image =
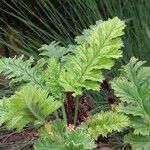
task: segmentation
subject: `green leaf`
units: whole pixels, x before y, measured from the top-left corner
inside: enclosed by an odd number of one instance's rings
[[[49,59],[50,58],[55,58],[58,62],[60,59],[64,59],[66,56],[67,55],[70,53],[73,53],[74,46],[71,46],[71,44],[68,48],[60,46],[58,42],[53,41],[50,45],[44,45],[38,50],[41,52],[40,55]]]
[[[62,97],[63,91],[61,90],[63,90],[59,83],[59,79],[61,70],[60,64],[57,63],[55,59],[56,58],[51,58],[48,64],[48,66],[46,70],[45,71],[45,79],[47,88],[50,94],[58,99],[61,99]]]
[[[139,118],[141,117],[132,117],[131,115],[130,120],[132,120],[131,123],[131,125],[134,129],[134,134],[140,135],[138,134],[145,135],[150,135],[149,133],[150,129],[150,127],[149,122],[145,121],[146,120]]]
[[[78,147],[73,149],[77,150],[77,148],[81,149],[82,150],[90,150],[90,149],[92,150],[95,146],[94,142],[91,138],[90,135],[88,135],[87,131],[85,129],[78,127],[80,128],[75,129],[74,131],[70,132],[66,135],[66,139],[67,143],[66,141],[66,148],[67,146],[68,150],[71,150],[71,148],[74,144],[74,147]]]
[[[130,134],[125,137],[125,141],[131,144],[135,150],[149,150],[150,148],[150,67],[144,67],[145,62],[139,61],[135,58],[133,57],[127,65],[123,66],[122,72],[120,77],[115,79],[112,83],[112,86],[115,91],[116,96],[120,97],[121,102],[118,107],[116,111],[121,112],[129,116],[130,122],[130,126],[134,129],[133,133]]]
[[[150,135],[146,136],[139,135],[135,135],[131,133],[132,134],[127,134],[129,135],[125,136],[125,141],[126,143],[130,143],[132,146],[133,150],[149,150],[150,148]]]
[[[99,82],[102,82],[104,78],[102,74],[102,70],[105,69],[110,69],[114,64],[114,59],[117,59],[122,56],[122,51],[121,53],[120,49],[123,45],[123,43],[120,37],[123,33],[124,35],[123,30],[125,26],[124,22],[123,22],[116,17],[112,19],[110,19],[101,23],[97,23],[89,32],[86,38],[84,37],[82,43],[79,39],[77,40],[80,45],[78,45],[75,49],[75,55],[71,57],[71,61],[69,61],[64,67],[66,68],[62,71],[60,79],[60,84],[64,87],[65,91],[70,91],[74,92],[74,96],[79,95],[81,95],[82,91],[83,88],[95,90],[99,90]]]
[[[96,25],[91,25],[89,29],[84,29],[82,33],[82,35],[78,36],[76,36],[75,40],[77,44],[83,44],[86,40],[88,36],[90,36],[91,33],[94,28],[97,28],[95,27],[101,23],[103,23],[103,21],[99,20],[101,21],[98,21],[97,20]]]
[[[63,147],[63,145],[60,145],[53,142],[53,140],[47,137],[41,139],[39,139],[37,143],[36,141],[35,147],[35,150],[50,150],[48,149],[55,150],[64,150]],[[63,144],[62,142],[61,144]]]
[[[134,133],[137,134],[146,135],[150,135],[150,67],[145,67],[142,65],[146,62],[139,61],[135,58],[133,57],[128,64],[123,67],[120,77],[113,80],[112,85],[112,87],[115,91],[116,96],[120,97],[121,102],[118,107],[116,111],[124,113],[128,115],[129,115],[130,119],[131,125],[134,129]]]
[[[37,66],[33,67],[32,66],[34,62],[33,57],[29,57],[31,58],[27,60],[23,60],[25,59],[23,55],[22,57],[16,58],[17,57],[11,58],[1,58],[0,61],[0,73],[3,73],[7,78],[7,79],[11,80],[11,83],[22,82],[26,82],[26,83],[30,82],[31,84],[35,84],[39,86],[39,87],[43,87],[43,76],[42,78],[43,66],[42,59],[38,62]]]
[[[45,120],[48,115],[51,114],[58,109],[61,105],[62,104],[58,101],[54,101],[54,99],[53,98],[48,96],[48,92],[47,91],[36,86],[32,86],[28,85],[21,88],[21,90],[15,93],[16,94],[10,97],[11,98],[1,100],[0,110],[1,114],[0,119],[1,124],[4,123],[5,123],[8,128],[17,128],[19,131],[28,124],[31,123],[36,126],[40,124],[43,124],[47,121]]]
[[[84,146],[79,144],[80,145],[75,145],[72,141],[71,144],[70,142],[68,146],[67,146],[65,150],[84,150]]]
[[[62,121],[58,120],[57,120],[52,123],[52,130],[53,136],[48,136],[45,138],[43,137],[39,138],[38,142],[35,145],[35,149],[38,150],[49,150],[49,148],[56,150],[93,150],[94,147],[95,149],[95,145],[93,140],[89,135],[85,129],[79,127],[74,130],[70,131],[64,124]]]
[[[8,109],[8,105],[10,102],[8,98],[3,98],[3,100],[0,100],[0,115],[1,113],[0,118],[0,126],[7,121],[7,119],[8,115],[7,115],[9,107]]]
[[[66,129],[66,126],[63,121],[59,120],[55,120],[55,122],[54,120],[52,124],[54,133],[57,135],[63,136]]]
[[[96,114],[89,119],[85,124],[87,127],[88,131],[92,136],[92,138],[93,136],[96,140],[99,135],[105,136],[110,133],[114,131],[119,131],[119,132],[129,124],[128,117],[126,117],[126,116],[115,112],[109,111],[107,112],[103,112]]]

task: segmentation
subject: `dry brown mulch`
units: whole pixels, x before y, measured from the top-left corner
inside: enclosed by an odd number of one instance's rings
[[[14,131],[10,131],[3,129],[5,130],[0,131],[0,150],[29,150],[33,149],[32,145],[34,140],[37,138],[37,131],[33,129],[28,130],[28,129],[23,131],[20,133],[18,133]]]

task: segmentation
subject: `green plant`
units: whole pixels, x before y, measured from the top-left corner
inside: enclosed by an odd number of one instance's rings
[[[0,122],[10,128],[21,130],[29,124],[40,130],[46,130],[48,135],[43,137],[39,134],[39,142],[35,145],[36,149],[49,149],[49,147],[53,147],[53,149],[72,150],[72,149],[77,150],[93,149],[94,146],[93,141],[93,136],[95,139],[99,135],[105,136],[114,130],[117,131],[121,131],[128,123],[128,118],[121,114],[117,114],[114,112],[101,112],[98,116],[98,118],[92,117],[83,128],[83,126],[76,127],[78,117],[79,99],[85,89],[90,90],[98,91],[100,87],[100,83],[104,80],[103,69],[110,69],[114,64],[114,60],[120,58],[122,55],[121,48],[123,44],[120,36],[124,34],[123,30],[125,26],[124,22],[116,17],[103,22],[99,22],[95,25],[90,27],[90,29],[83,32],[81,36],[76,38],[76,45],[67,48],[61,47],[57,44],[53,43],[45,48],[42,47],[42,52],[43,58],[36,63],[32,57],[27,60],[23,60],[24,57],[14,58],[2,58],[0,61],[0,72],[4,74],[9,79],[12,84],[16,83],[20,85],[18,88],[16,93],[9,98],[4,98],[1,102],[0,108],[1,112]],[[68,123],[65,106],[66,100],[65,96],[66,92],[71,92],[74,97],[75,108],[74,115],[74,124],[71,129],[69,124],[68,130],[67,127]],[[60,57],[59,53],[51,56],[51,49],[56,49],[57,47],[60,51],[64,48],[64,52]],[[102,126],[104,128],[96,134],[94,130],[93,123],[99,130]],[[47,117],[50,118],[51,122],[48,121]],[[63,121],[58,121],[58,119],[63,119]],[[66,143],[61,147],[61,143]],[[73,53],[70,49],[74,49]],[[111,115],[109,119],[107,115]],[[57,117],[56,121],[53,120]],[[70,128],[71,131],[67,132]],[[61,115],[60,113],[60,109],[61,107]]]
[[[11,129],[14,128],[20,131],[27,125],[30,123],[35,126],[45,124],[46,122],[45,118],[49,115],[47,114],[51,114],[58,109],[62,105],[60,101],[55,101],[53,97],[48,96],[48,92],[45,90],[35,86],[27,85],[29,86],[24,86],[17,92],[12,96],[9,98],[4,98],[4,99],[0,101],[1,109],[0,124],[1,126],[4,122],[6,126]]]
[[[21,82],[29,83],[38,85],[42,87],[43,82],[42,73],[43,69],[43,65],[46,63],[41,59],[36,63],[38,64],[33,67],[32,66],[34,62],[34,61],[33,57],[29,57],[31,58],[27,60],[22,60],[25,59],[23,55],[22,57],[16,58],[1,58],[0,61],[0,73],[3,73],[6,77],[6,78],[10,80],[10,83],[14,83]]]
[[[112,86],[115,91],[115,95],[119,97],[121,101],[118,107],[117,106],[117,111],[125,114],[129,117],[130,121],[130,125],[134,130],[134,131],[125,137],[125,141],[129,143],[133,146],[133,149],[140,150],[148,150],[150,147],[150,108],[149,110],[150,102],[149,96],[150,86],[150,67],[147,67],[143,66],[145,62],[143,61],[138,61],[138,59],[134,58],[131,58],[130,62],[122,68],[120,77],[116,79],[112,82]]]
[[[99,135],[106,136],[107,136],[108,133],[112,133],[114,131],[120,131],[125,127],[128,125],[128,117],[125,116],[115,112],[109,111],[105,112],[101,112],[91,117],[91,119],[89,119],[86,123],[87,129],[88,127],[88,132],[92,135],[93,139],[94,137],[96,140]]]
[[[115,18],[102,23],[98,22],[96,26],[91,26],[91,30],[88,31],[88,34],[80,37],[80,42],[78,39],[77,41],[79,45],[76,47],[74,51],[75,55],[71,57],[71,61],[70,61],[63,67],[65,68],[61,75],[61,84],[65,89],[66,91],[70,91],[74,92],[74,95],[81,95],[82,91],[83,88],[88,89],[99,90],[99,83],[97,82],[102,82],[104,78],[102,74],[102,69],[109,69],[114,65],[114,61],[113,60],[121,57],[122,53],[119,49],[123,46],[123,42],[119,36],[123,35],[123,30],[125,26],[126,25],[122,22],[117,19],[119,18]],[[82,43],[81,41],[82,38]]]
[[[0,42],[12,49],[29,56],[32,54],[33,56],[38,57],[37,49],[44,43],[48,44],[54,40],[61,43],[63,45],[67,45],[74,42],[74,37],[82,32],[82,30],[92,24],[97,20],[111,18],[117,16],[122,19],[126,21],[128,25],[125,31],[126,35],[124,39],[124,42],[126,49],[124,49],[124,53],[123,62],[127,62],[131,56],[135,56],[143,60],[147,60],[147,63],[149,63],[149,59],[147,54],[149,51],[150,44],[149,43],[149,33],[150,27],[149,18],[150,10],[149,12],[150,5],[147,0],[139,1],[129,0],[123,1],[125,0],[93,0],[91,3],[91,0],[86,0],[86,2],[83,0],[62,0],[64,1],[58,0],[45,0],[42,2],[39,0],[32,0],[32,4],[30,0],[25,1],[21,0],[19,1],[15,0],[11,2],[7,0],[3,0],[1,7],[2,15],[1,17],[4,22],[3,28],[1,33],[2,37],[4,35],[6,39],[15,39],[6,41],[2,38],[0,38]],[[8,15],[11,21],[6,19]],[[11,30],[7,33],[7,27]],[[17,26],[19,23],[19,27]],[[125,50],[128,49],[128,51]]]
[[[36,144],[35,147],[37,150],[48,149],[51,147],[52,149],[56,150],[60,149],[61,150],[83,150],[88,149],[86,150],[91,150],[95,147],[94,140],[92,140],[90,136],[87,132],[87,131],[82,128],[77,127],[79,128],[74,129],[74,126],[67,127],[62,121],[58,120],[57,120],[50,124],[46,125],[46,128],[41,130],[40,133],[40,134],[45,136],[41,136],[41,137]],[[49,132],[49,136],[48,134]]]
[[[57,61],[63,61],[67,59],[68,57],[69,59],[68,55],[71,54],[69,55],[73,54],[73,51],[75,47],[74,45],[69,45],[67,48],[65,47],[60,46],[59,43],[54,41],[54,43],[53,41],[50,45],[46,45],[46,44],[42,46],[39,50],[40,51],[40,55],[45,57],[46,60],[46,58],[49,59],[54,57]]]

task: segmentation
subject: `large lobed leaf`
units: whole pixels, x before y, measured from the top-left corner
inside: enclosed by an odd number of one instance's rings
[[[48,115],[51,114],[58,109],[61,105],[62,104],[58,101],[54,101],[54,99],[53,98],[48,96],[48,92],[36,86],[31,86],[27,85],[29,86],[24,86],[20,91],[15,93],[15,95],[14,95],[9,98],[4,98],[4,99],[0,101],[0,114],[1,112],[0,119],[0,124],[1,126],[4,122],[8,128],[15,128],[19,130],[20,130],[28,124],[31,123],[34,125],[43,124],[47,121],[45,120]]]
[[[139,133],[145,135],[145,134],[150,135],[150,127],[149,129],[150,123],[150,67],[143,67],[144,62],[139,61],[135,58],[131,58],[130,63],[123,67],[122,74],[119,78],[113,80],[115,81],[112,82],[112,86],[115,91],[116,96],[118,96],[120,98],[121,102],[117,110],[131,116],[131,123],[135,130],[135,133]],[[143,131],[146,130],[148,131]]]
[[[120,97],[121,102],[117,108],[117,111],[125,114],[129,116],[131,124],[131,127],[134,128],[134,134],[127,136],[126,139],[133,147],[134,148],[138,150],[146,150],[150,149],[150,138],[148,138],[150,135],[150,67],[145,67],[142,65],[146,62],[139,61],[135,58],[133,57],[128,64],[123,67],[121,74],[121,76],[115,79],[112,83],[112,87],[115,91],[116,96]],[[141,143],[141,144],[138,144],[138,142]],[[142,145],[143,142],[144,145]],[[135,139],[135,144],[134,142]]]
[[[120,36],[124,34],[123,30],[125,27],[125,23],[116,17],[103,22],[99,22],[89,30],[88,29],[87,34],[80,38],[79,37],[75,40],[81,45],[78,45],[75,49],[75,54],[76,55],[72,56],[71,61],[66,64],[65,67],[64,71],[62,71],[60,82],[61,82],[62,87],[64,87],[66,91],[70,91],[74,92],[74,95],[81,95],[82,91],[83,88],[95,90],[99,90],[99,82],[102,82],[104,78],[102,74],[102,70],[105,69],[110,69],[114,64],[114,59],[117,59],[122,56],[122,51],[121,53],[120,49],[123,45],[123,43],[120,37]]]

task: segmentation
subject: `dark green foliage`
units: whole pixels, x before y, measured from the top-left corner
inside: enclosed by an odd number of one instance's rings
[[[126,143],[130,143],[131,144],[133,149],[138,150],[149,150],[150,146],[150,135],[144,136],[140,135],[136,135],[131,133],[132,134],[127,134],[129,135],[125,136],[125,141]]]
[[[115,79],[112,83],[112,87],[115,91],[115,95],[119,97],[121,101],[117,109],[118,112],[121,112],[129,116],[130,120],[130,125],[134,130],[132,134],[126,136],[126,141],[133,145],[133,148],[137,150],[148,150],[150,147],[150,137],[149,139],[150,131],[150,67],[144,67],[145,62],[141,61],[133,57],[128,64],[123,67],[120,77]],[[139,142],[142,140],[141,144]],[[142,144],[143,141],[144,144]]]

